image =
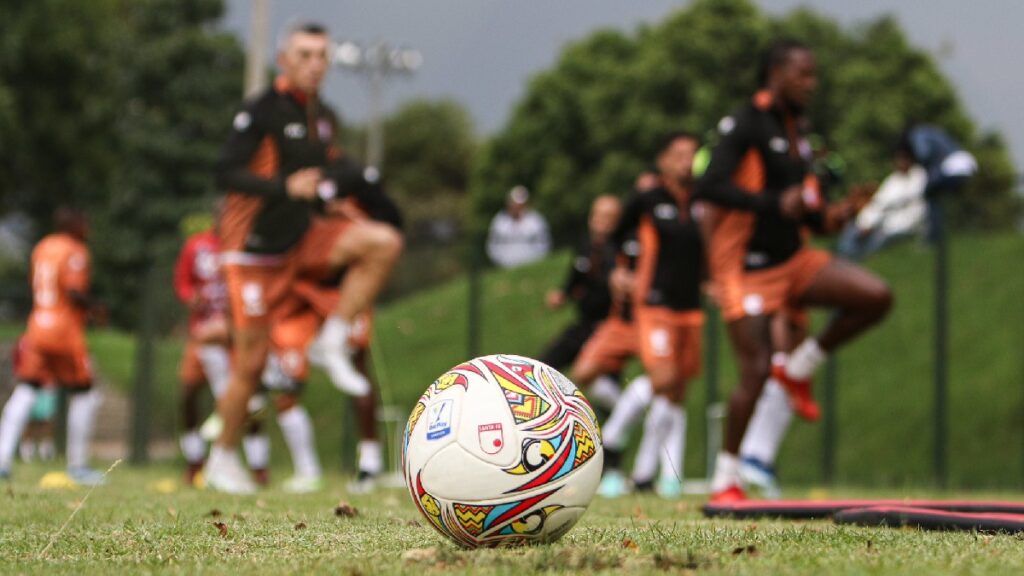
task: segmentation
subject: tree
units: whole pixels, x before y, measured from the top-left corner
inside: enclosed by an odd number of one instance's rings
[[[566,47],[554,67],[534,77],[505,127],[484,148],[474,169],[472,189],[476,221],[482,225],[501,205],[506,190],[520,183],[530,187],[537,205],[563,239],[583,227],[587,204],[599,193],[628,191],[638,171],[650,165],[658,135],[680,128],[704,135],[725,115],[753,94],[758,56],[775,37],[786,36],[801,39],[813,47],[819,60],[820,90],[811,113],[813,123],[833,148],[847,160],[849,182],[881,179],[890,169],[892,153],[901,131],[911,122],[924,120],[944,126],[978,156],[982,173],[951,209],[960,225],[987,228],[1012,226],[1020,207],[1012,195],[1014,172],[1001,139],[996,135],[978,135],[954,91],[928,54],[910,46],[895,20],[885,17],[848,30],[812,10],[799,9],[779,19],[763,14],[748,0],[698,0],[652,27],[641,27],[631,34],[602,30]]]
[[[213,184],[213,167],[230,128],[230,119],[241,97],[243,55],[235,37],[227,33],[214,31],[209,25],[223,14],[222,0],[125,0],[119,7],[119,16],[127,27],[119,43],[116,64],[122,71],[121,113],[116,124],[119,158],[115,182],[94,205],[94,245],[96,253],[98,289],[111,302],[115,320],[122,324],[135,324],[146,267],[154,265],[166,276],[181,244],[178,224],[188,212],[214,209],[214,200],[219,194]],[[165,281],[158,297],[162,305],[174,301]]]

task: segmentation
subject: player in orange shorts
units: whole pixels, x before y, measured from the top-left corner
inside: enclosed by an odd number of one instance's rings
[[[654,484],[657,476],[656,490],[664,497],[672,498],[681,495],[681,479],[686,429],[683,402],[687,383],[699,373],[701,353],[701,328],[703,321],[700,290],[704,271],[703,247],[699,226],[699,213],[692,197],[693,161],[700,144],[696,136],[676,131],[664,139],[657,153],[659,183],[653,190],[635,194],[627,204],[621,223],[614,237],[620,242],[635,233],[640,245],[636,267],[632,298],[640,358],[654,394],[646,419],[644,435],[634,467],[634,483],[641,487]],[[667,456],[658,475],[659,455],[662,451]],[[613,420],[619,411],[631,409],[623,402],[612,415]]]
[[[348,269],[341,283],[338,305],[324,324],[325,358],[333,377],[362,387],[365,379],[352,362],[348,340],[355,316],[371,307],[398,260],[403,246],[402,235],[388,225],[371,222],[361,223],[335,236],[315,222],[324,205],[351,194],[370,204],[379,188],[376,169],[364,169],[345,157],[335,143],[338,123],[332,111],[319,97],[319,89],[328,67],[330,39],[324,26],[311,22],[291,24],[280,37],[277,63],[281,73],[270,89],[250,100],[234,117],[233,129],[217,167],[217,185],[228,192],[219,226],[232,321],[233,369],[228,389],[217,404],[224,427],[210,454],[204,471],[208,487],[235,494],[251,494],[256,488],[238,459],[237,448],[248,413],[248,401],[257,390],[270,345],[270,328],[280,315],[280,308],[289,293],[305,245],[319,250],[332,269]]]
[[[90,275],[90,254],[86,246],[87,226],[84,214],[76,209],[60,208],[55,215],[56,232],[45,237],[36,245],[31,258],[31,278],[33,297],[33,307],[19,351],[18,369],[15,375],[18,382],[0,417],[0,478],[9,477],[15,450],[28,420],[40,386],[47,381],[55,381],[70,394],[67,430],[67,460],[69,476],[80,485],[95,485],[103,482],[103,475],[88,466],[88,451],[93,429],[95,413],[101,401],[98,391],[93,388],[93,378],[85,340],[86,315],[96,307],[89,295]]]
[[[740,366],[740,384],[731,395],[723,451],[719,453],[711,488],[715,502],[746,498],[740,486],[738,455],[742,438],[765,381],[772,373],[790,395],[797,415],[816,420],[820,411],[810,395],[810,378],[829,353],[883,319],[891,304],[891,292],[883,281],[863,269],[805,245],[804,226],[820,231],[849,216],[849,207],[842,204],[827,209],[811,165],[813,154],[807,136],[810,130],[805,112],[818,82],[814,53],[806,46],[794,41],[777,41],[766,53],[760,76],[762,88],[746,106],[719,122],[720,141],[713,150],[708,168],[698,186],[698,196],[722,208],[708,244],[709,269],[718,291],[718,299]],[[770,325],[772,316],[785,306],[834,308],[837,312],[823,332],[802,342],[790,353],[785,366],[772,371],[771,358],[773,350]]]

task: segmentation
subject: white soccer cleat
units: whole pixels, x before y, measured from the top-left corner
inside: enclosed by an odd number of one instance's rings
[[[215,491],[238,495],[250,495],[256,493],[257,487],[248,470],[243,466],[235,452],[222,455],[212,453],[203,471],[206,486]]]
[[[285,492],[293,494],[305,494],[318,492],[323,489],[323,478],[319,475],[310,476],[296,475],[289,478],[283,483],[282,488]]]
[[[377,486],[377,475],[368,473],[364,471],[360,471],[355,481],[348,483],[347,490],[350,494],[357,495],[361,495],[373,492]]]
[[[597,491],[598,495],[607,498],[616,498],[628,495],[631,491],[628,481],[623,473],[617,470],[607,470],[602,478]]]
[[[105,474],[89,467],[76,467],[74,468],[68,468],[67,472],[68,476],[75,484],[86,487],[100,486],[105,484]]]

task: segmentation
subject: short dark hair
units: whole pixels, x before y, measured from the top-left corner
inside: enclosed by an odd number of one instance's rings
[[[701,140],[696,134],[685,130],[673,130],[660,137],[656,151],[656,155],[660,155],[670,148],[673,143],[680,139],[686,139],[694,141],[698,147],[701,145]]]
[[[772,70],[784,64],[788,61],[790,55],[793,51],[802,50],[811,51],[810,47],[806,44],[798,40],[790,38],[782,38],[776,40],[763,52],[758,73],[757,79],[759,87],[765,87],[768,81]]]
[[[277,43],[278,50],[284,50],[292,36],[299,33],[328,36],[329,32],[327,27],[321,23],[309,20],[293,20],[287,24],[282,29],[278,36]]]

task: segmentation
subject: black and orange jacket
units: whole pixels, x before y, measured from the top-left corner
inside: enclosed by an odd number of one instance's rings
[[[242,110],[235,115],[231,134],[222,151],[216,174],[217,186],[227,193],[220,224],[222,250],[229,252],[246,252],[258,254],[283,254],[300,240],[307,229],[315,203],[292,199],[287,196],[285,184],[287,176],[300,169],[312,167],[326,168],[330,162],[340,157],[340,151],[334,144],[338,126],[335,114],[318,97],[310,97],[291,89],[283,78],[279,78],[269,89],[245,103]]]
[[[721,120],[718,127],[721,138],[712,151],[710,164],[696,187],[697,197],[719,207],[709,242],[709,257],[712,269],[726,267],[724,260],[747,271],[769,268],[784,263],[804,245],[802,228],[821,229],[824,199],[812,170],[813,153],[807,137],[809,127],[804,119],[791,116],[775,105],[769,93],[762,91],[732,115]],[[804,202],[811,210],[802,222],[787,220],[779,214],[780,193],[794,185],[804,185]]]
[[[618,251],[616,245],[609,240],[597,243],[587,234],[577,245],[562,291],[567,297],[575,302],[579,321],[584,323],[595,324],[605,319],[608,315],[612,305],[612,298],[609,286],[609,276],[615,265]]]
[[[645,192],[635,192],[627,203],[613,239],[621,246],[634,234],[639,244],[633,299],[635,305],[667,308],[678,311],[700,309],[700,286],[704,269],[704,253],[702,240],[692,201],[679,202],[664,186]]]

